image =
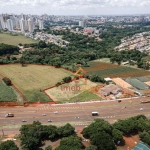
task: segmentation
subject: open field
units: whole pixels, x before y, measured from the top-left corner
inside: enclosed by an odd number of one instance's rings
[[[24,44],[37,43],[37,41],[33,40],[30,38],[28,38],[22,35],[15,36],[11,35],[8,33],[0,33],[0,43],[2,43],[11,45],[15,45],[16,46],[20,43]]]
[[[87,73],[88,74],[90,75],[95,74],[100,76],[104,78],[105,77],[109,77],[114,78],[119,77],[123,78],[132,77],[147,76],[150,75],[150,72],[148,71],[134,68],[122,66],[120,66],[113,64],[106,63],[100,62],[89,62],[90,66],[91,67],[84,67],[84,69]]]
[[[60,103],[69,102],[75,102],[77,97],[80,98],[80,94],[84,93],[84,91],[86,91],[92,87],[96,86],[97,84],[92,82],[88,80],[86,81],[88,82],[84,83],[85,80],[83,79],[77,80],[79,82],[77,83],[76,83],[73,81],[69,83],[64,84],[57,87],[55,87],[51,89],[49,89],[45,91],[51,98]],[[91,95],[93,96],[93,94],[96,98],[96,95],[91,93],[92,92],[87,92],[92,94],[86,95],[85,93],[83,97],[82,95],[82,101],[86,101],[88,96],[90,95],[90,97],[87,99],[89,100],[91,99]]]
[[[72,75],[71,73],[65,70],[51,67],[52,66],[33,65],[29,65],[26,67],[22,67],[22,66],[18,64],[19,65],[1,65],[0,68],[0,73],[7,77],[11,79],[12,83],[22,92],[27,100],[27,101],[32,102],[39,101],[37,100],[44,101],[50,101],[50,100],[41,90],[55,85],[58,81],[61,81],[64,77]]]
[[[17,101],[17,97],[14,92],[12,87],[10,86],[5,85],[4,81],[3,83],[1,76],[0,78],[0,102],[13,102]]]

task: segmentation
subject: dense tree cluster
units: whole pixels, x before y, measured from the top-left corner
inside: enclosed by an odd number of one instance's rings
[[[0,45],[0,56],[2,56],[10,54],[18,54],[19,52],[19,48],[17,46],[9,45],[2,43]]]
[[[13,142],[15,141],[8,140],[6,141],[1,144],[0,145],[0,150],[19,150],[19,149],[15,143]]]
[[[60,138],[67,137],[75,134],[74,129],[70,124],[65,124],[67,125],[57,128],[56,126],[50,125],[40,125],[42,124],[38,121],[34,121],[33,124],[25,125],[23,125],[20,129],[20,135],[21,145],[23,149],[24,150],[37,150],[38,148],[42,143],[42,141],[47,140],[54,140]]]
[[[87,128],[84,128],[83,133],[82,131],[84,137],[90,139],[92,145],[96,145],[98,149],[113,150],[117,149],[116,148],[114,141],[113,143],[112,133],[113,127],[106,121],[102,119],[96,119],[94,123],[90,124]],[[118,140],[122,140],[122,136],[121,139]]]
[[[91,144],[95,145],[99,149],[111,150],[115,150],[117,148],[114,146],[121,142],[123,142],[123,135],[129,135],[133,133],[139,133],[139,135],[142,141],[150,145],[150,133],[149,135],[150,129],[150,120],[149,120],[143,115],[139,115],[134,117],[133,117],[123,120],[119,120],[113,124],[112,125],[110,124],[106,121],[102,119],[96,119],[94,123],[90,124],[87,128],[84,128],[83,133],[82,131],[84,137],[89,139],[91,140]]]

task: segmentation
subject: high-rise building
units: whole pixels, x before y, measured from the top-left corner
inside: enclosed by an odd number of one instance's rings
[[[13,28],[16,28],[16,23],[15,18],[12,14],[11,16],[8,17],[12,20],[13,26]]]
[[[30,32],[34,32],[34,24],[32,19],[28,19],[28,31]]]
[[[22,32],[25,32],[26,28],[25,25],[25,21],[26,20],[22,19],[20,21],[20,27]]]
[[[13,31],[13,23],[11,19],[7,19],[7,28],[9,31]]]
[[[79,26],[84,27],[86,27],[86,22],[84,21],[79,21]]]
[[[38,20],[39,25],[39,29],[44,29],[43,21],[42,20]]]
[[[6,29],[7,27],[7,23],[5,18],[6,17],[2,15],[0,16],[0,20],[2,28],[2,29]]]
[[[20,27],[21,29],[19,20],[16,16],[15,20],[16,28],[20,29]]]

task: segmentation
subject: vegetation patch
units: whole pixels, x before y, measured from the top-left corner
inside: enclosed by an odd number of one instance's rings
[[[134,77],[145,76],[150,75],[150,72],[145,70],[137,69],[123,66],[119,66],[114,64],[105,63],[101,62],[90,62],[90,67],[85,67],[84,69],[87,73],[87,75],[98,75],[104,78],[105,77],[112,77],[110,78],[120,77],[125,78],[130,77]]]
[[[75,97],[71,98],[70,101],[73,102],[77,101],[82,102],[93,100],[97,99],[98,100],[102,99],[101,98],[95,94],[94,94],[88,90],[85,91]]]
[[[2,80],[2,78],[0,78],[0,102],[13,102],[17,101],[17,97],[14,92],[13,88],[11,86],[7,86]]]
[[[12,36],[11,34],[7,33],[0,33],[0,43],[8,44],[17,46],[19,43],[25,44],[36,43],[38,42],[34,40],[33,40],[30,38],[28,38],[24,36],[19,34],[16,36]]]
[[[0,73],[9,78],[12,82],[23,94],[29,103],[30,102],[35,102],[40,100],[41,102],[50,101],[50,99],[41,91],[44,89],[53,86],[59,81],[63,78],[71,75],[71,73],[65,70],[56,68],[50,66],[34,65],[29,65],[25,67],[22,67],[21,64],[19,65],[4,65],[0,66]]]
[[[77,97],[82,97],[81,99],[82,101],[91,100],[91,96],[93,96],[92,100],[93,99],[97,96],[93,94],[88,91],[87,91],[89,89],[97,85],[97,84],[90,81],[86,79],[82,78],[83,79],[78,79],[80,80],[73,81],[69,83],[63,84],[53,88],[49,89],[45,91],[53,100],[59,102],[59,103],[70,102],[75,102]],[[86,94],[79,95],[83,92],[84,93],[84,90],[85,92],[86,90],[88,94],[89,92],[89,97],[88,99]]]

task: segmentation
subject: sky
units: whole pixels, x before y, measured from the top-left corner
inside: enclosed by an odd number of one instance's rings
[[[22,14],[20,13],[29,14],[35,14],[42,15],[40,14],[57,15],[121,15],[128,14],[126,15],[132,14],[130,15],[139,14],[150,14],[150,0],[0,0],[0,15],[1,13],[5,13]]]

